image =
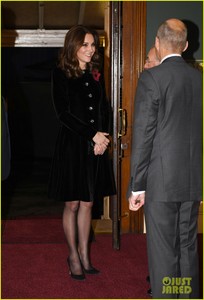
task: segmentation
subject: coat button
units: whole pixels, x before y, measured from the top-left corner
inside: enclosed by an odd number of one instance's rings
[[[89,86],[89,83],[87,82],[85,82],[85,86]]]
[[[93,107],[91,106],[88,108],[91,112],[93,109]]]
[[[92,118],[90,121],[90,123],[94,123],[95,122]]]
[[[91,93],[87,96],[90,98],[92,98],[93,97]]]

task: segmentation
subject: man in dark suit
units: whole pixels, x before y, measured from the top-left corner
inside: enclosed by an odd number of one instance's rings
[[[160,62],[156,54],[156,50],[155,46],[152,46],[149,50],[149,51],[146,58],[144,66],[144,70],[149,69],[156,66],[160,64]],[[147,294],[151,296],[152,296],[152,292],[150,287],[147,291]],[[150,282],[150,278],[149,274],[146,278],[146,280],[149,284]]]
[[[199,298],[199,284],[197,244],[197,220],[200,201],[202,200],[202,74],[197,70],[189,66],[180,55],[188,47],[187,36],[187,29],[183,22],[177,19],[169,19],[160,25],[155,41],[155,46],[160,62],[159,66],[146,70],[142,73],[139,80],[136,94],[134,116],[131,164],[131,174],[129,199],[129,209],[135,211],[144,205],[147,234],[147,242],[148,260],[153,298]]]

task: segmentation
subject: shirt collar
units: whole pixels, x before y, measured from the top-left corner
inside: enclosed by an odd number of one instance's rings
[[[170,54],[166,56],[159,62],[161,63],[168,58],[177,56],[180,57],[182,56],[179,54]]]

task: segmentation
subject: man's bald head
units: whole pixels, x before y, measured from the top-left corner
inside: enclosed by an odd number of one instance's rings
[[[187,39],[187,29],[185,25],[181,20],[172,18],[167,20],[160,25],[157,32],[157,37],[159,40],[161,45],[167,50],[172,51],[175,53],[181,53],[185,50]]]
[[[156,38],[155,43],[156,51],[158,56],[160,60],[166,55],[174,53],[181,54],[186,50],[188,46],[187,37],[187,29],[185,25],[181,20],[172,18],[167,20],[160,25],[158,29]]]

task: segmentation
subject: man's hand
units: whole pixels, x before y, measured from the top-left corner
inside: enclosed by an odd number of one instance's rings
[[[145,192],[137,195],[133,195],[133,194],[129,197],[128,202],[129,200],[129,209],[133,211],[137,211],[139,209],[144,205],[145,201]]]

